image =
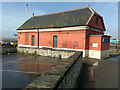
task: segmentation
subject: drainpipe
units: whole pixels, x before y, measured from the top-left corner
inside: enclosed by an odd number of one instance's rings
[[[38,49],[39,47],[39,29],[37,29],[38,31]]]

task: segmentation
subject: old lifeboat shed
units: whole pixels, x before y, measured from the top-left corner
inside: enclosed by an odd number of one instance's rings
[[[56,49],[68,50],[83,51],[83,57],[87,57],[100,59],[104,58],[109,57],[109,50],[110,40],[110,36],[104,35],[105,30],[106,30],[104,25],[103,18],[103,17],[96,12],[90,7],[88,6],[89,7],[75,9],[71,10],[64,11],[55,13],[46,14],[37,16],[33,16],[24,23],[17,29],[18,35],[18,47],[40,48],[44,48],[44,47]]]

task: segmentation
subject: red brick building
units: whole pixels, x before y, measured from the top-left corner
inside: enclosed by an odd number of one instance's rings
[[[84,57],[99,58],[97,59],[105,58],[109,56],[109,52],[110,36],[108,36],[104,35],[105,28],[103,20],[103,17],[96,12],[91,8],[88,5],[88,7],[76,9],[65,11],[54,13],[37,16],[34,16],[29,19],[24,23],[17,29],[18,33],[18,47],[22,47],[41,48],[46,47],[55,49],[72,50],[83,51],[83,55]]]

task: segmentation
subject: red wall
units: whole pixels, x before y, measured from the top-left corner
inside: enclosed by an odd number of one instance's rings
[[[99,50],[100,52],[101,48],[101,37],[95,36],[90,36],[90,37],[89,50]],[[98,43],[98,47],[93,47],[93,43]]]
[[[32,38],[31,38],[33,34],[35,37],[35,46],[39,45],[38,44],[38,33],[36,32],[29,32],[28,45],[32,45]],[[25,32],[20,32],[22,33],[18,32],[18,44],[26,45],[25,40]]]
[[[80,49],[85,49],[85,36],[86,30],[79,30],[81,31],[76,30],[74,31],[58,31],[44,32],[40,32],[39,35],[39,39],[40,43],[39,41],[39,46],[46,46],[53,47],[53,36],[56,35],[57,35],[57,39],[58,37],[57,41],[58,43],[57,44],[57,48],[65,48]]]
[[[106,50],[110,48],[110,42],[102,42],[101,50]],[[106,39],[110,39],[110,37],[102,37],[102,39],[105,38]]]
[[[18,32],[18,44],[23,44],[24,46],[25,42],[25,32]]]
[[[80,49],[85,49],[86,37],[86,31],[85,29],[83,30],[76,30],[72,31],[74,30],[69,31],[71,30],[65,31],[54,31],[46,32],[48,31],[40,32],[39,31],[39,46],[44,46],[53,47],[53,36],[56,35],[57,35],[58,40],[56,41],[58,41],[57,46],[57,48],[65,48]],[[18,32],[18,43],[23,45],[27,45],[25,43],[25,32],[21,32],[21,35],[20,32]],[[31,45],[31,39],[32,35],[35,35],[35,46],[37,46],[38,44],[38,33],[36,32],[29,32],[29,36],[28,45]]]
[[[88,24],[88,25],[101,30],[105,30],[104,22],[103,21],[102,17],[98,16],[100,15],[94,14],[89,23]],[[98,22],[98,26],[96,23],[96,17],[99,17]]]
[[[100,50],[98,51],[104,50],[108,50],[110,47],[110,42],[102,42],[102,40],[103,38],[110,39],[110,37],[100,36],[92,36],[90,37],[89,48],[91,50]],[[98,43],[98,47],[92,47],[93,42],[94,43]]]
[[[89,49],[90,37],[90,35],[103,35],[105,33],[94,31],[93,31],[89,29],[88,29],[86,33],[86,49]]]
[[[53,36],[56,35],[57,35],[57,48],[61,48],[76,49],[81,49],[86,50],[84,49],[97,50],[104,50],[109,49],[109,43],[103,42],[102,41],[102,37],[100,36],[89,36],[92,35],[97,34],[101,35],[105,34],[101,32],[98,32],[86,29],[81,29],[83,30],[75,30],[59,31],[49,31],[39,32],[39,46],[42,46],[53,47]],[[28,46],[29,44],[31,47],[32,43],[32,38],[31,40],[32,35],[35,35],[35,45],[33,46],[38,46],[38,32],[29,32]],[[20,32],[18,32],[18,43],[23,45],[27,45],[25,43],[25,32],[21,32],[21,35]],[[92,47],[92,43],[98,43],[98,47]],[[108,38],[110,37],[106,37],[104,38]],[[101,45],[102,43],[102,47]]]

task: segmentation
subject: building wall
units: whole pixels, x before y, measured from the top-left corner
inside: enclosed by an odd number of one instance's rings
[[[54,31],[46,32],[48,31],[43,32],[39,32],[39,45],[41,48],[42,46],[45,47],[43,46],[48,47],[53,47],[53,36],[56,35],[57,35],[58,40],[57,41],[57,48],[66,48],[79,49],[83,49],[85,50],[86,34],[86,30],[84,29],[85,30],[80,30],[68,31],[70,30],[66,31]],[[28,45],[31,45],[31,39],[32,35],[35,35],[35,46],[37,46],[38,44],[38,33],[36,32],[29,32],[29,36]],[[19,37],[21,38],[19,40],[18,38],[18,43],[22,45],[26,45],[25,42],[25,32],[21,32],[21,36],[19,31],[18,36]]]
[[[39,48],[46,47],[57,49],[70,50],[68,49],[72,50],[83,51],[83,57],[98,57],[98,59],[101,58],[101,55],[104,55],[99,52],[99,51],[104,50],[109,50],[109,44],[111,43],[106,42],[102,42],[103,37],[104,38],[106,39],[110,37],[93,36],[90,35],[103,35],[104,33],[105,32],[95,31],[94,31],[90,29],[78,29],[76,30],[67,30],[51,31],[39,31]],[[35,32],[21,32],[21,35],[19,31],[18,33],[18,41],[19,45],[17,46],[28,47],[36,47],[37,49],[38,45],[38,31],[33,31]],[[53,36],[57,35],[55,36],[57,36],[57,47],[53,47]],[[35,44],[34,46],[30,45],[32,44],[32,35],[35,35]],[[26,33],[29,33],[29,37],[27,45],[26,43],[26,39],[25,41],[26,35],[25,37]],[[96,50],[97,51],[98,51],[97,53],[100,54],[96,56]]]
[[[101,59],[101,51],[95,50],[89,50],[89,57],[92,58]]]
[[[95,36],[90,36],[90,37],[89,50],[96,50],[101,51],[101,37]]]
[[[110,47],[110,42],[106,42],[100,41],[102,42],[101,45],[101,50],[108,50]],[[101,37],[103,40],[103,38],[106,39],[110,39],[110,37]]]
[[[59,31],[53,32],[55,31],[51,32],[41,32],[39,33],[40,37],[39,36],[40,41],[39,45],[42,46],[48,46],[53,47],[53,36],[56,35],[57,35],[58,40],[57,41],[57,48],[65,48],[80,49],[85,49],[85,30],[79,30],[81,31],[76,30],[74,31]]]
[[[89,23],[88,24],[88,25],[101,30],[105,30],[104,22],[103,21],[102,17],[98,16],[100,15],[94,14]],[[98,20],[98,24],[96,24],[96,17],[100,18]]]
[[[32,45],[32,35],[36,36],[35,37],[35,46],[39,45],[38,44],[38,33],[36,32],[18,32],[18,44],[23,45]],[[26,39],[25,41],[26,37],[26,35],[25,37],[26,33],[28,33],[28,37],[27,44],[26,43]]]
[[[110,42],[103,42],[103,38],[106,39],[110,39],[110,37],[100,36],[91,36],[90,39],[89,48],[88,55],[90,58],[94,58],[101,59],[109,57],[109,52]]]
[[[89,28],[86,32],[86,44],[85,45],[87,46],[85,46],[87,50],[89,49],[90,37],[91,39],[90,35],[103,35],[104,33],[105,32],[100,32],[94,31],[90,29]]]

